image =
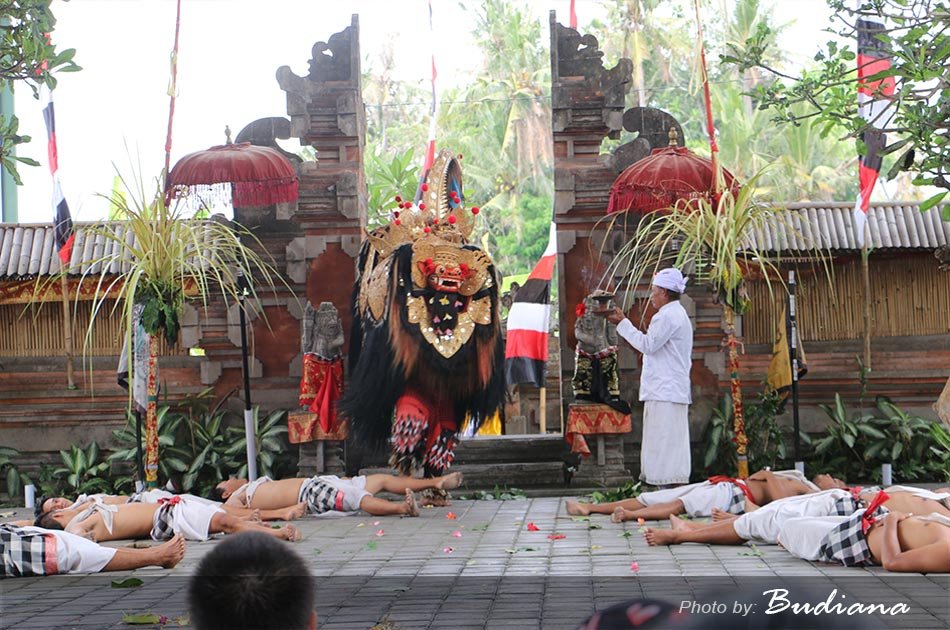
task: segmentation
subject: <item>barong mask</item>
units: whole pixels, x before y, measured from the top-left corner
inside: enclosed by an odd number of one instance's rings
[[[460,160],[451,151],[443,150],[437,155],[420,189],[416,203],[395,196],[396,207],[389,211],[389,223],[368,232],[360,254],[353,302],[354,316],[349,357],[352,367],[350,385],[341,406],[364,442],[381,447],[390,437],[395,403],[408,392],[438,398],[441,411],[429,410],[448,426],[461,427],[469,417],[476,427],[500,408],[504,395],[504,351],[500,330],[499,286],[491,256],[470,241],[479,209],[464,206]]]

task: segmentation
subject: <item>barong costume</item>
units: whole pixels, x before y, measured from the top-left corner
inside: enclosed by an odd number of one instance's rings
[[[444,474],[454,460],[454,448],[460,429],[469,421],[475,433],[483,422],[503,411],[504,387],[504,348],[500,330],[499,290],[496,270],[489,254],[470,242],[476,210],[463,207],[461,165],[452,152],[441,151],[427,175],[418,205],[400,201],[390,223],[369,233],[360,253],[353,304],[353,328],[349,358],[352,367],[349,385],[338,408],[350,420],[357,439],[372,448],[381,448],[391,443],[391,466],[404,476],[421,469],[429,478]]]

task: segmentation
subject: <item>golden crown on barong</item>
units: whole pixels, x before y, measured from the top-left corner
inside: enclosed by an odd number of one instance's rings
[[[467,210],[463,204],[461,158],[448,149],[442,149],[437,155],[420,188],[419,202],[404,201],[399,195],[395,197],[396,209],[390,210],[391,222],[367,233],[367,238],[382,257],[386,257],[402,245],[422,239],[439,240],[457,245],[467,244],[474,228],[475,217],[479,212],[478,206]]]

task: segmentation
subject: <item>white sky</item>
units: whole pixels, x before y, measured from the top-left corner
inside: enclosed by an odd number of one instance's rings
[[[178,91],[173,132],[172,164],[183,155],[223,143],[226,123],[235,135],[247,124],[261,117],[286,116],[285,95],[274,78],[278,67],[288,65],[297,75],[306,75],[312,45],[349,26],[352,13],[359,13],[364,70],[367,58],[375,58],[388,38],[394,38],[400,80],[428,80],[429,37],[426,0],[182,0],[178,71]],[[58,75],[59,85],[54,92],[61,182],[75,220],[95,220],[105,215],[107,203],[96,195],[110,193],[116,165],[126,176],[140,164],[147,183],[154,181],[163,166],[169,99],[167,92],[175,17],[175,0],[74,0],[52,3],[57,22],[53,38],[59,48],[77,48],[76,61],[83,71]],[[42,167],[19,167],[25,185],[19,188],[19,222],[48,222],[52,219],[50,179],[47,166],[45,132],[39,102],[21,85],[15,95],[21,133],[33,138],[18,154],[40,160]],[[469,81],[480,63],[458,0],[433,0],[439,80],[442,85]],[[826,0],[775,0],[775,16],[778,23],[790,23],[782,43],[798,60],[810,57],[829,36],[819,31],[828,25]],[[569,0],[529,0],[547,39],[548,10],[556,10],[559,22],[567,24]],[[600,0],[576,0],[580,26],[605,12]],[[705,9],[712,11],[733,0],[711,0]],[[472,6],[480,0],[465,0]]]

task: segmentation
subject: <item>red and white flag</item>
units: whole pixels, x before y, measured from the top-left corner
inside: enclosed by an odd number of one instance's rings
[[[43,104],[43,114],[48,136],[48,158],[53,184],[53,191],[52,202],[54,210],[54,235],[56,248],[64,269],[68,266],[75,236],[70,211],[62,191],[58,169],[58,157],[54,110],[51,91],[44,83],[40,90],[41,99]]]
[[[891,69],[891,62],[887,44],[882,40],[885,33],[885,25],[881,18],[862,17],[857,20],[858,52],[857,56],[859,113],[868,124],[862,136],[867,152],[860,157],[859,166],[860,192],[853,212],[856,241],[864,248],[868,209],[871,195],[879,175],[886,139],[884,131],[893,113],[889,110],[895,89],[895,80],[893,76],[882,77],[874,76]]]
[[[551,316],[550,289],[557,251],[556,242],[556,227],[552,219],[547,247],[523,286],[518,289],[508,316],[505,361],[506,384],[531,384],[539,388],[544,387],[546,367],[548,356],[548,335]]]

